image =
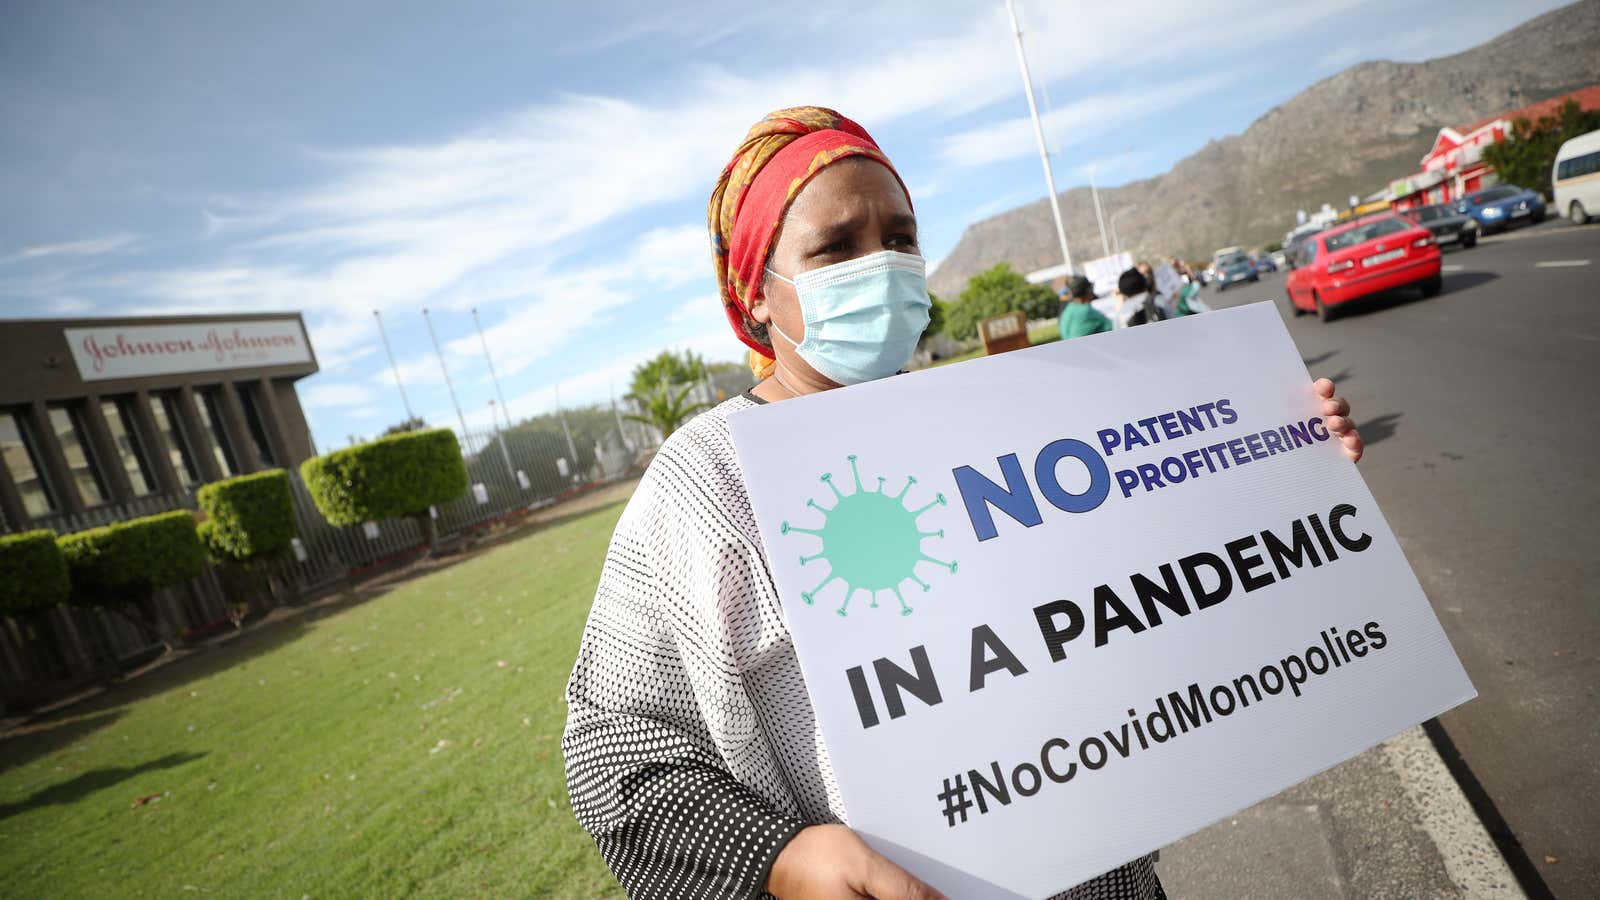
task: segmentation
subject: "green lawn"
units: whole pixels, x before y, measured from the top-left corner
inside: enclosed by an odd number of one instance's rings
[[[622,896],[567,802],[559,744],[565,712],[562,693],[611,531],[621,511],[620,501],[569,518],[320,618],[277,627],[126,683],[34,731],[0,741],[0,894],[19,897],[189,896],[195,894],[255,897],[518,896]],[[156,794],[161,799],[134,807],[136,799]]]

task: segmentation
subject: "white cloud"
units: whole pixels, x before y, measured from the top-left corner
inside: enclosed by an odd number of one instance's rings
[[[67,256],[95,256],[110,253],[127,248],[136,243],[138,239],[135,235],[122,233],[68,242],[29,246],[7,256],[0,256],[0,265],[6,265],[48,257]]]
[[[1083,143],[1113,144],[1123,139],[1116,136],[1120,128],[1151,114],[1171,110],[1228,85],[1241,76],[1238,72],[1209,72],[1205,74],[1170,82],[1157,91],[1142,86],[1083,98],[1056,108],[1040,117],[1048,144],[1055,150]],[[943,141],[940,154],[947,163],[959,166],[977,166],[1038,153],[1031,117],[1021,116],[976,127],[953,135]]]
[[[716,293],[697,297],[682,304],[668,313],[664,321],[670,324],[697,323],[710,324],[726,322],[726,313]]]
[[[319,380],[309,386],[297,386],[297,392],[303,404],[309,407],[344,407],[363,406],[371,404],[375,398],[374,392],[361,384],[342,382],[326,382]]]

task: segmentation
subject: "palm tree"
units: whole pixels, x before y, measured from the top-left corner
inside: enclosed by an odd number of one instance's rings
[[[688,401],[688,396],[696,385],[692,383],[676,389],[663,382],[648,394],[636,399],[640,404],[642,412],[638,414],[629,414],[627,418],[652,426],[661,432],[663,439],[668,437],[693,415],[704,408],[706,404]]]

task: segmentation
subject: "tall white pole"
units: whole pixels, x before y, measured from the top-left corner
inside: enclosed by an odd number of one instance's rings
[[[457,399],[434,328],[427,308],[423,308],[422,313],[430,334],[453,405],[458,415],[458,421],[461,427],[460,440],[465,447],[468,441],[468,433],[464,415]]]
[[[509,408],[505,400],[478,316],[476,307],[471,309],[471,313],[480,341],[499,403],[500,410],[505,419],[506,427],[509,431],[512,427],[512,423],[509,417]]]
[[[1013,0],[1007,0],[1007,7],[1020,68],[1048,190],[1048,194],[1064,264],[1070,273],[1073,266],[1053,177],[1053,173],[1035,100],[1030,76],[1023,47],[1021,31],[1017,19]]]
[[[403,405],[409,422],[415,418],[409,403],[392,349],[381,319],[380,312],[374,308],[373,312],[387,356],[391,364],[392,373],[401,396]]]
[[[1109,257],[1111,251],[1107,237],[1106,223],[1103,215],[1095,179],[1095,167],[1091,164],[1089,168],[1089,178],[1095,211],[1103,248],[1103,253]]]
[[[1112,236],[1116,253],[1121,254],[1120,239],[1117,232],[1116,225],[1117,219],[1124,214],[1137,208],[1137,203],[1114,212],[1110,219],[1110,224]]]

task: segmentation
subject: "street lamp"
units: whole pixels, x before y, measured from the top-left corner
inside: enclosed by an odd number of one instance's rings
[[[1137,209],[1137,204],[1133,204],[1116,211],[1110,218],[1110,229],[1115,253],[1121,254],[1120,240],[1117,233],[1116,226],[1117,219],[1124,214]]]
[[[1031,79],[1022,42],[1022,33],[1015,14],[1014,0],[1006,0],[1012,34],[1015,42],[1018,60],[1048,191],[1048,195],[1064,265],[1068,271],[1072,271],[1072,260],[1066,236],[1048,152],[1034,97]]]
[[[1096,217],[1100,235],[1102,241],[1103,255],[1111,256],[1111,248],[1107,240],[1107,233],[1106,222],[1103,216],[1102,209],[1095,179],[1095,164],[1091,163],[1088,167],[1088,174]]]

